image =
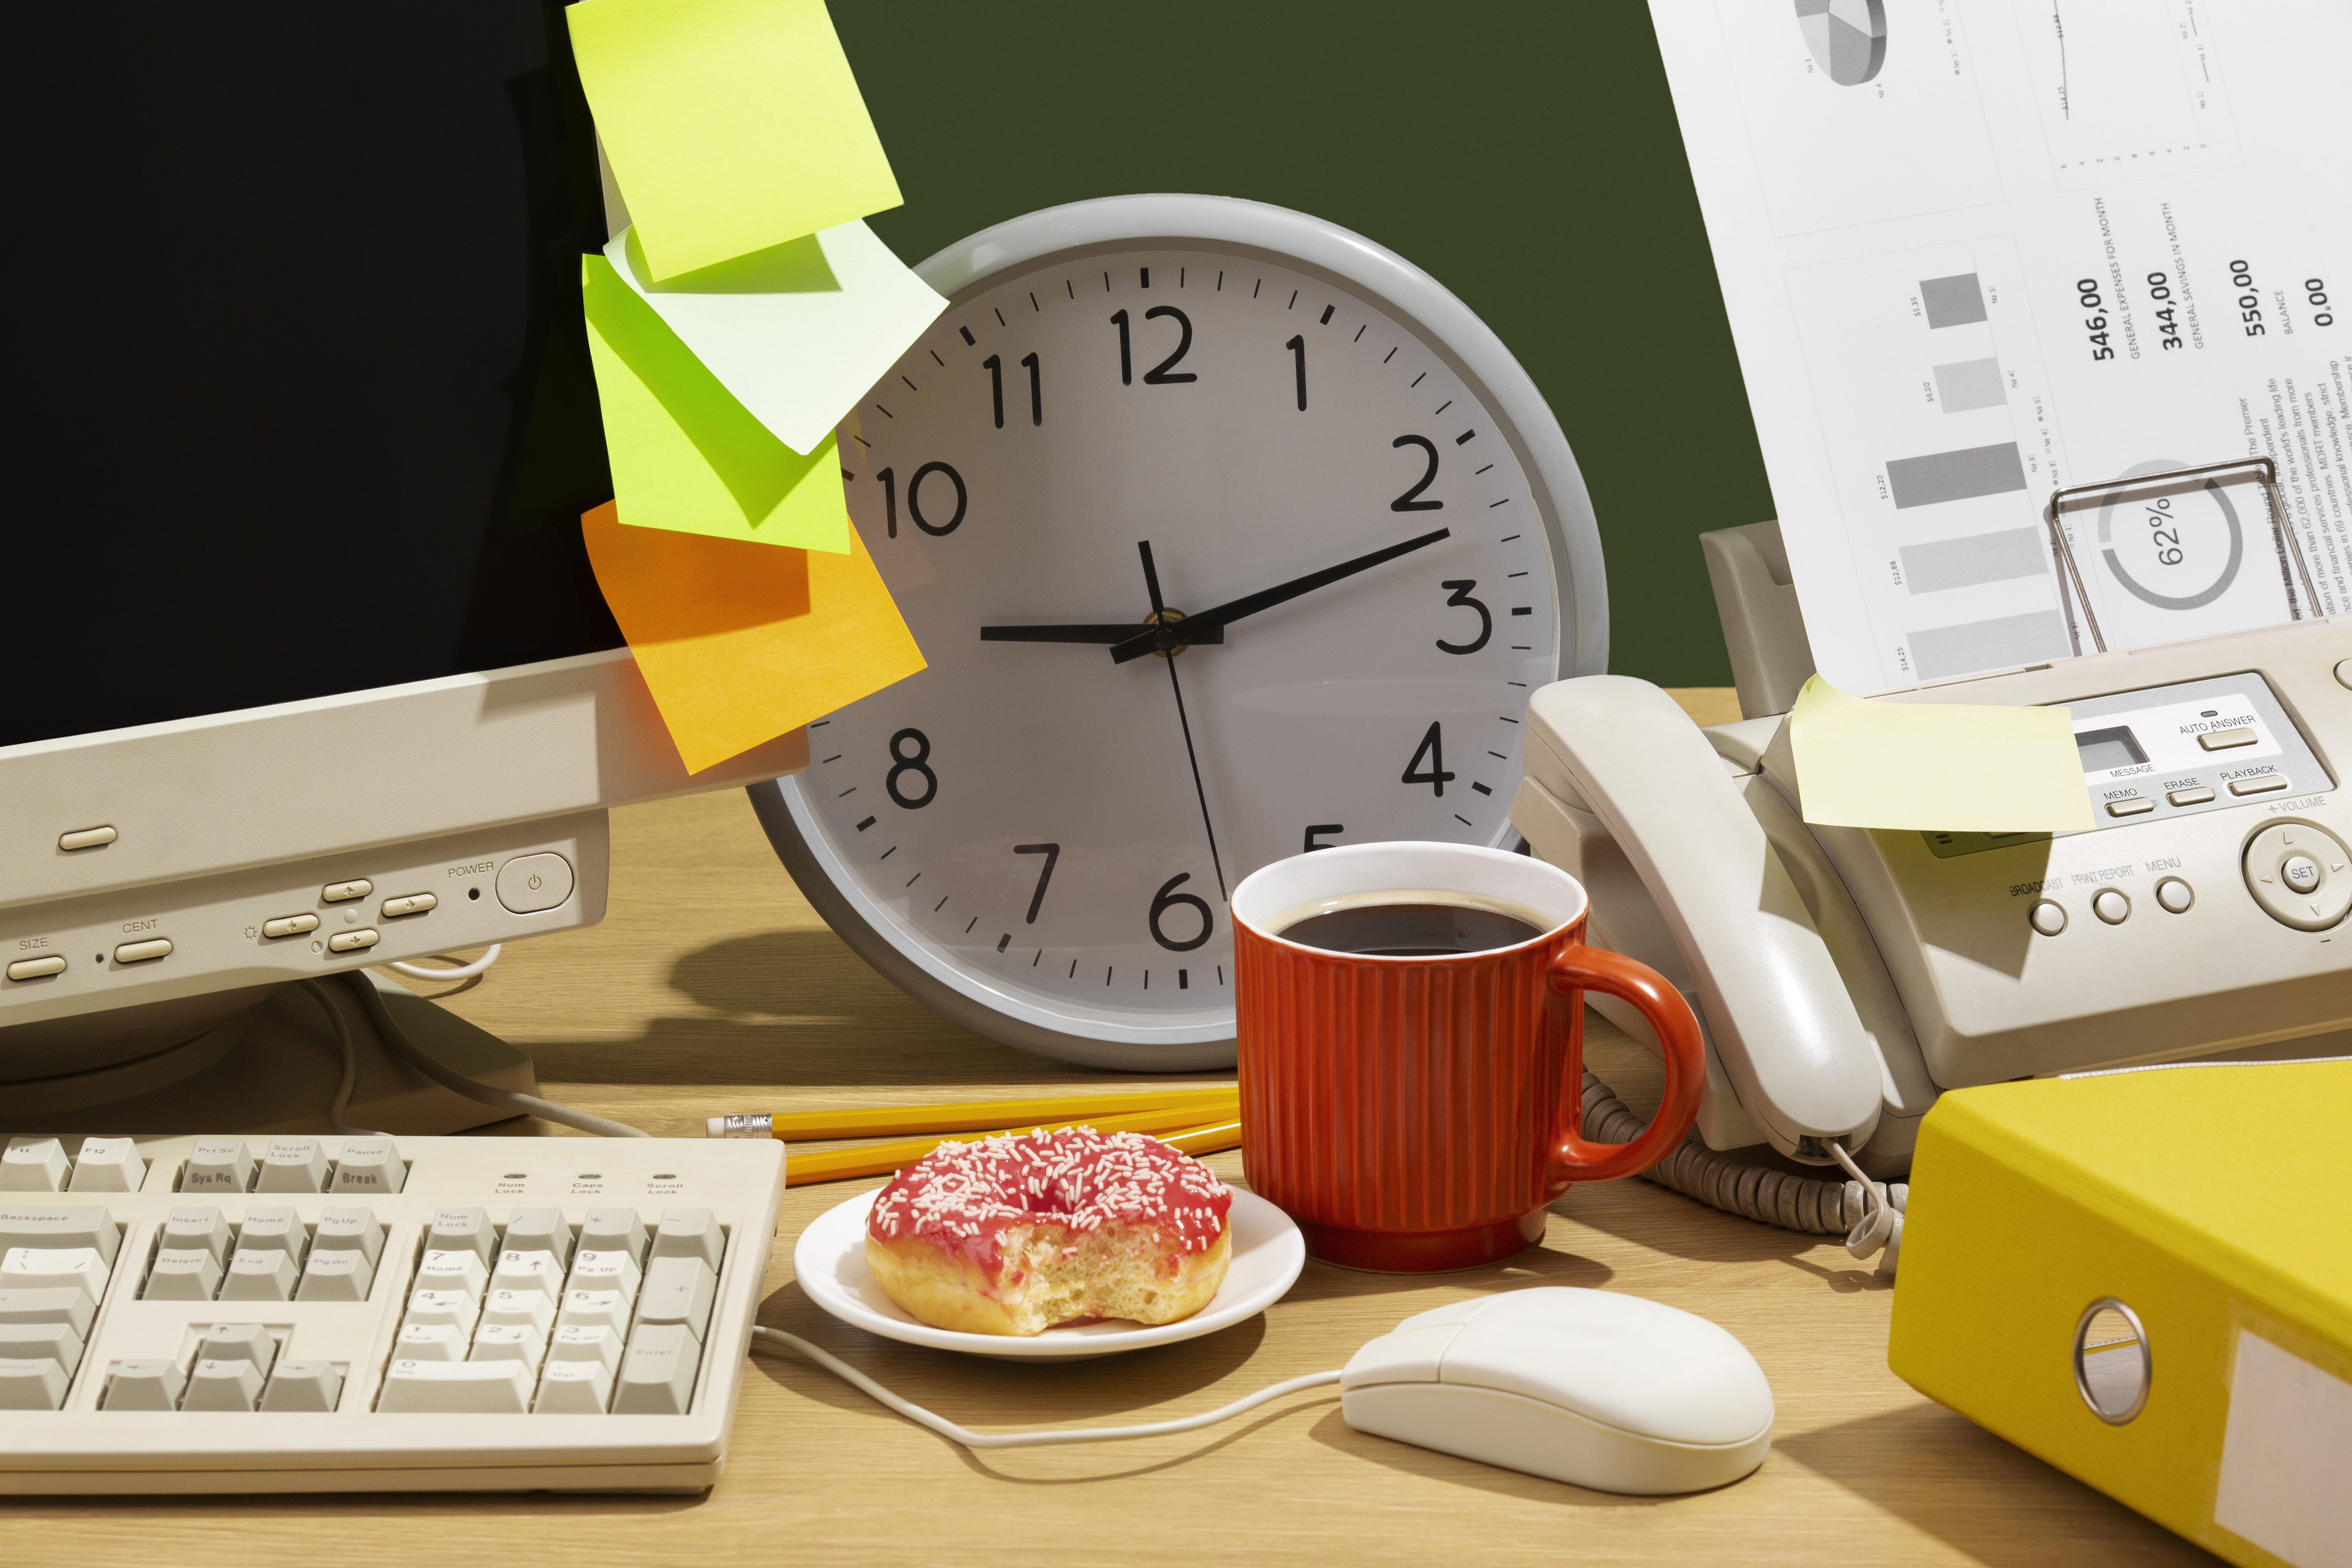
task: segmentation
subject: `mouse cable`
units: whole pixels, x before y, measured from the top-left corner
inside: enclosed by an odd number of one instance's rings
[[[784,1331],[756,1325],[751,1330],[755,1345],[772,1343],[790,1348],[851,1384],[893,1411],[970,1449],[1027,1447],[1135,1439],[1182,1433],[1219,1424],[1286,1394],[1310,1388],[1338,1384],[1344,1374],[1337,1370],[1286,1380],[1215,1410],[1199,1415],[1141,1426],[1006,1434],[974,1433],[894,1394],[852,1366],[802,1338]]]
[[[358,1131],[341,1121],[356,1077],[355,1041],[341,1006],[354,999],[387,1048],[420,1074],[457,1094],[517,1116],[530,1115],[600,1136],[646,1138],[654,1136],[638,1128],[532,1095],[483,1084],[458,1074],[425,1053],[406,1037],[386,1009],[373,983],[362,971],[351,971],[340,977],[345,983],[339,995],[330,981],[301,982],[327,1008],[335,1024],[344,1063],[343,1079],[330,1110],[330,1128],[340,1135]]]
[[[502,943],[493,942],[480,957],[469,963],[440,967],[429,967],[402,961],[390,962],[383,966],[406,977],[436,981],[462,981],[476,977],[487,972],[499,959],[502,951]]]

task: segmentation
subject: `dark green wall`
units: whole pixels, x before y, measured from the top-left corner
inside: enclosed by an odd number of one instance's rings
[[[909,262],[987,225],[1043,206],[1111,194],[1182,190],[1247,197],[1310,212],[1368,236],[1416,262],[1461,297],[1501,335],[1544,391],[1575,449],[1601,522],[1612,593],[1612,668],[1674,686],[1730,683],[1696,533],[1774,515],[1717,282],[1645,5],[1637,0],[1496,0],[1481,5],[1385,5],[1309,0],[1195,0],[1171,6],[1043,0],[831,0],[834,16],[907,198],[872,225]]]

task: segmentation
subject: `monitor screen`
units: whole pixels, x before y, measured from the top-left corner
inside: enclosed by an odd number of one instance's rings
[[[570,58],[561,7],[536,0],[405,0],[394,6],[249,0],[236,5],[51,8],[39,17],[38,89],[47,124],[17,169],[14,495],[0,608],[13,678],[0,717],[0,746],[520,664],[620,646],[582,548],[578,514],[612,496],[579,300],[579,258],[606,237],[591,122]]]

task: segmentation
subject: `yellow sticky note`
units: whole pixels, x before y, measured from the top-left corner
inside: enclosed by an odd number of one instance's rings
[[[581,519],[592,566],[688,772],[699,772],[927,668],[926,661],[854,531],[845,555],[769,548],[667,531],[621,526],[617,503],[608,502]]]
[[[1805,821],[1817,825],[1934,831],[2003,833],[2079,831],[2094,826],[2088,794],[2067,708],[1870,702],[1839,690],[1815,675],[1802,688],[1790,715],[1790,742]]]
[[[575,57],[600,138],[656,282],[900,205],[902,198],[823,0],[583,0],[565,10]]]
[[[846,553],[850,535],[835,441],[828,436],[807,456],[795,452],[753,417],[601,255],[583,258],[583,287],[592,356],[617,500],[631,526],[703,534],[724,539]]]

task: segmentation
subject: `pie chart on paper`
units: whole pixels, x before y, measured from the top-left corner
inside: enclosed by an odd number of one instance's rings
[[[1799,24],[1814,60],[1835,84],[1854,87],[1873,79],[1885,63],[1886,26],[1884,0],[1794,0]]]

